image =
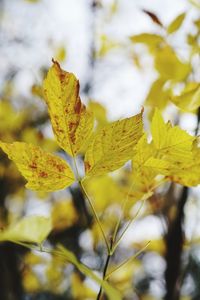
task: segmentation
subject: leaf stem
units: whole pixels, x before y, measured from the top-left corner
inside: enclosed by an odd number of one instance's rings
[[[81,189],[87,200],[89,204],[95,219],[98,225],[101,232],[107,248],[108,254],[110,250],[110,249],[106,236],[102,227],[101,223],[97,214],[94,206],[83,184],[83,180],[85,179],[81,179],[76,162],[75,156],[74,155],[72,156],[75,168],[76,176],[78,182]]]
[[[134,183],[132,183],[129,190],[127,195],[124,201],[123,202],[122,206],[121,213],[116,224],[113,235],[113,240],[115,243],[117,235],[119,228],[121,222],[124,214],[124,212],[126,205],[127,202],[132,188]]]
[[[88,201],[88,202],[93,213],[95,219],[98,225],[101,232],[107,248],[108,254],[110,253],[110,248],[105,234],[103,229],[99,218],[97,214],[94,206],[88,195],[86,190],[83,184],[83,182],[84,181],[80,180],[78,181],[82,191]]]

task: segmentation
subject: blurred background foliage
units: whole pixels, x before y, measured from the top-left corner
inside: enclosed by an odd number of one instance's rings
[[[145,127],[148,128],[154,107],[161,109],[165,117],[192,133],[198,135],[200,114],[200,58],[200,4],[199,0],[183,1],[148,1],[148,3],[136,1],[133,6],[122,0],[49,1],[41,0],[0,0],[0,34],[1,52],[0,63],[1,67],[0,78],[0,139],[7,142],[19,140],[39,145],[44,149],[64,154],[54,142],[47,112],[42,100],[43,96],[41,84],[53,57],[59,61],[66,70],[74,72],[80,79],[82,98],[95,115],[98,130],[112,119],[133,114],[145,106]],[[142,182],[138,173],[130,173],[128,165],[116,172],[88,180],[86,186],[102,223],[107,236],[111,235],[122,209],[123,200],[129,195],[123,219],[120,225],[122,230],[131,219],[135,218],[112,260],[111,269],[115,268],[125,259],[135,254],[151,240],[150,245],[139,255],[110,276],[110,282],[124,294],[123,300],[148,300],[160,299],[171,300],[200,300],[200,252],[199,243],[200,239],[199,188],[186,188],[173,183],[166,183],[156,188],[157,179],[151,174],[144,174]],[[82,194],[77,186],[66,190],[52,193],[42,193],[29,191],[24,188],[25,182],[13,163],[1,152],[0,163],[0,225],[2,229],[26,215],[38,214],[51,215],[53,223],[53,230],[46,243],[51,247],[60,242],[75,253],[80,260],[98,273],[102,272],[106,257],[101,235]],[[77,271],[73,266],[46,254],[27,250],[23,247],[3,242],[0,246],[0,283],[1,299],[8,300],[95,299],[99,287]],[[81,168],[82,156],[78,159]],[[53,8],[57,12],[53,16]],[[140,210],[144,198],[145,203]]]

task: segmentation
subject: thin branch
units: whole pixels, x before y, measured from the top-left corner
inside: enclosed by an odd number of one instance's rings
[[[103,272],[103,280],[107,280],[106,277],[107,270],[109,265],[110,260],[112,256],[112,250],[111,252],[113,244],[113,240],[111,238],[110,245],[110,251],[108,253],[106,261]],[[101,286],[98,294],[96,300],[100,300],[101,299],[102,291],[102,286]]]
[[[119,216],[118,220],[114,229],[113,238],[114,243],[116,240],[117,235],[119,228],[121,222],[123,218],[126,205],[129,198],[130,193],[134,184],[134,182],[133,182],[130,187],[127,195],[124,201],[123,201],[120,217]]]

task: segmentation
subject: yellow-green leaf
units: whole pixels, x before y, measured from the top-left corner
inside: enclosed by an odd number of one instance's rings
[[[192,112],[193,111],[200,107],[200,84],[198,83],[196,83],[192,82],[194,83],[189,83],[187,84],[185,89],[184,90],[179,96],[175,96],[170,99],[174,104],[184,111]]]
[[[185,13],[182,13],[176,17],[169,25],[167,29],[167,31],[170,35],[171,34],[177,31],[181,26],[184,20],[186,15]]]
[[[153,83],[150,89],[145,102],[148,105],[152,108],[157,107],[160,109],[162,109],[167,105],[169,98],[170,91],[164,87],[165,82],[161,77],[154,82]]]
[[[169,162],[165,160],[160,159],[152,157],[150,157],[144,164],[144,166],[153,170],[157,172],[161,171],[160,172],[161,174],[168,175],[170,174],[169,170],[170,166]]]
[[[158,72],[159,72],[161,77],[165,80],[169,80],[169,79],[173,80],[178,81],[184,80],[189,74],[191,70],[191,67],[189,63],[185,63],[181,61],[173,50],[170,46],[166,46],[164,47],[159,49],[156,54],[155,61],[155,67]]]
[[[58,63],[54,61],[53,66],[50,68],[46,78],[43,85],[44,89],[44,94],[48,109],[54,133],[58,143],[60,147],[73,157],[78,153],[82,151],[85,147],[90,137],[93,127],[94,120],[92,113],[87,111],[85,105],[81,101],[79,94],[79,83],[74,74],[63,71]]]
[[[156,109],[152,120],[151,129],[153,141],[155,148],[160,156],[166,155],[169,161],[174,160],[172,161],[183,162],[191,159],[191,153],[193,142],[195,138],[177,126],[172,127],[172,126],[169,122],[165,124],[163,119],[158,109]],[[159,158],[161,157],[156,157]]]
[[[0,241],[25,242],[41,244],[46,238],[50,232],[52,228],[51,219],[41,216],[28,216],[30,217],[25,217],[21,220],[16,223],[17,224],[12,224],[5,230],[0,232]]]
[[[195,186],[199,184],[200,184],[200,171],[199,173],[200,167],[200,149],[198,145],[198,138],[195,138],[195,139],[192,146],[192,158],[190,161],[186,161],[183,163],[178,165],[175,163],[171,166],[173,178],[173,180],[184,185],[189,186]]]
[[[14,161],[22,175],[26,178],[28,182],[26,185],[27,188],[35,190],[48,191],[53,191],[63,189],[72,184],[75,180],[74,175],[72,171],[68,165],[64,160],[41,149],[40,147],[20,142],[15,142],[10,144],[6,143],[0,142],[0,148],[7,154],[10,159]]]
[[[162,36],[156,34],[146,33],[141,33],[143,34],[134,35],[130,37],[131,41],[134,43],[138,43],[145,44],[147,46],[151,49],[158,48],[160,44],[164,43],[164,40]]]
[[[107,282],[98,277],[94,272],[82,263],[78,261],[78,260],[74,254],[70,251],[62,246],[59,246],[58,249],[59,250],[55,252],[55,254],[60,255],[65,258],[65,259],[71,263],[81,272],[85,275],[89,277],[97,283],[103,288],[109,299],[110,300],[114,300],[112,299],[118,300],[122,300],[120,293]]]
[[[165,145],[166,141],[165,140],[167,133],[167,129],[166,124],[165,124],[163,119],[158,109],[155,109],[155,110],[152,121],[151,127],[151,131],[153,139],[154,144],[157,150],[162,149]]]
[[[131,172],[130,177],[131,183],[130,181],[131,190],[129,187],[129,197],[133,200],[145,199],[149,197],[150,197],[153,192],[153,190],[163,182],[163,178],[156,179],[156,176],[159,174],[157,169],[149,168],[148,165],[146,167],[146,163],[153,155],[155,150],[152,144],[148,144],[147,141],[147,137],[145,133],[139,141],[135,149],[136,152],[133,158],[132,163],[132,174]]]
[[[200,177],[199,173],[200,163],[200,153],[199,148],[194,146],[194,144],[196,141],[196,137],[190,135],[186,132],[177,126],[172,127],[169,122],[165,124],[160,113],[157,109],[153,117],[151,129],[153,139],[152,144],[155,148],[153,156],[155,157],[151,157],[145,162],[145,166],[157,172],[157,174],[162,174],[166,176],[172,181],[188,186],[194,186],[200,183]]]
[[[87,150],[85,157],[85,169],[87,175],[101,175],[115,170],[123,166],[125,162],[132,158],[134,154],[134,148],[139,140],[143,133],[142,112],[135,116],[111,123],[106,126],[96,133],[93,138]]]

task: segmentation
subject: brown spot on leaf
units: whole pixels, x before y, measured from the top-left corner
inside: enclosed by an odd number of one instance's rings
[[[65,166],[61,164],[58,164],[55,166],[59,172],[63,172],[65,170]]]
[[[36,162],[33,162],[28,166],[32,169],[37,169],[37,165]]]
[[[89,162],[86,161],[84,164],[85,164],[85,168],[87,172],[88,171],[91,169],[91,164],[90,166]]]
[[[66,77],[66,75],[67,73],[61,70],[59,74],[60,81],[63,82],[65,81]]]
[[[64,133],[64,130],[58,127],[57,126],[56,131],[59,133]]]
[[[77,128],[78,122],[69,122],[69,127],[70,131],[75,131],[76,126]]]
[[[39,173],[39,177],[46,178],[48,177],[48,173],[44,171],[40,171]]]
[[[82,103],[81,102],[79,97],[78,101],[76,101],[74,109],[76,114],[80,114],[81,106]]]
[[[76,130],[78,126],[79,122],[78,121],[76,122],[69,122],[69,128],[70,134],[70,138],[73,144],[75,144],[76,137],[75,134]]]
[[[66,77],[67,72],[63,71],[60,66],[60,65],[56,60],[52,59],[52,61],[56,70],[57,74],[57,75],[62,83],[65,79],[65,75]]]

